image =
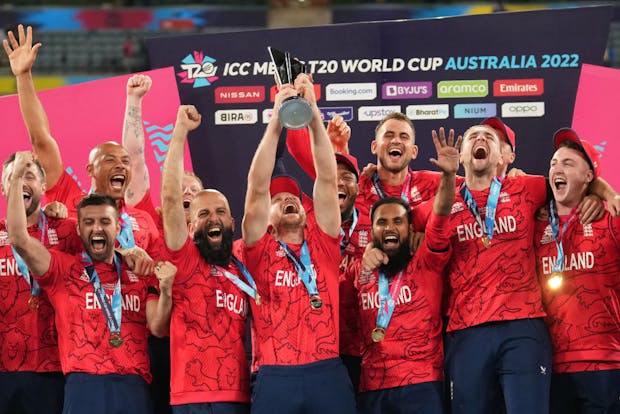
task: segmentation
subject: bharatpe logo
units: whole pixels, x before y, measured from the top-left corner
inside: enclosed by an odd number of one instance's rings
[[[217,71],[216,60],[206,55],[202,52],[197,51],[193,51],[193,53],[187,55],[182,61],[180,67],[183,71],[176,74],[182,79],[180,83],[188,83],[193,84],[193,88],[197,88],[209,86],[219,78],[215,75]]]
[[[456,81],[442,81],[438,83],[437,90],[437,98],[453,98],[476,97],[486,97],[489,91],[488,80],[458,80]]]
[[[406,107],[406,114],[410,119],[414,120],[437,119],[447,119],[449,116],[449,104],[440,104],[438,105],[410,105]]]

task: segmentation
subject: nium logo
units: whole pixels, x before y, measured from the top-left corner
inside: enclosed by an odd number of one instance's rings
[[[504,103],[501,108],[502,112],[501,116],[506,118],[513,117],[542,117],[545,113],[545,102],[512,102],[510,103]]]
[[[401,107],[397,105],[398,106],[363,106],[358,109],[358,121],[378,121],[382,119],[391,113],[397,112],[401,112]]]
[[[320,109],[324,121],[328,121],[332,119],[338,115],[342,117],[344,121],[351,121],[353,118],[353,107],[322,107],[318,109]]]
[[[484,97],[488,95],[488,80],[459,80],[455,81],[442,81],[437,84],[437,98],[451,98],[474,97]]]
[[[258,119],[258,111],[255,109],[242,109],[240,110],[219,110],[215,112],[215,124],[218,125],[246,124],[252,124],[257,123]]]
[[[386,83],[382,85],[382,99],[414,99],[427,98],[432,95],[432,82],[394,82],[392,83]]]
[[[219,79],[216,75],[217,69],[215,65],[216,60],[206,55],[202,52],[195,51],[187,55],[182,61],[180,67],[183,71],[176,74],[182,79],[180,83],[188,83],[193,84],[193,88],[209,86],[214,82]]]
[[[472,118],[487,118],[496,116],[497,112],[496,104],[456,104],[453,110],[455,119]]]
[[[377,96],[377,85],[374,83],[342,83],[340,84],[329,84],[326,86],[325,95],[327,101],[342,101],[365,100],[374,100]]]
[[[215,103],[256,103],[264,101],[265,97],[265,90],[264,86],[234,86],[232,87],[219,87],[215,89]]]
[[[437,119],[447,119],[449,116],[449,104],[441,104],[439,105],[410,105],[406,107],[406,114],[410,119],[414,120]]]

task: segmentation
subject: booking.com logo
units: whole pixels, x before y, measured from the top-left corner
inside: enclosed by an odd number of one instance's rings
[[[176,74],[182,79],[180,83],[192,83],[194,88],[209,86],[219,78],[215,76],[217,69],[215,65],[216,60],[206,55],[202,52],[194,51],[184,58],[180,67],[183,71]]]

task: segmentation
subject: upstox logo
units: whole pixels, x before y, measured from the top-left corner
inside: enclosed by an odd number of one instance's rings
[[[488,80],[459,80],[455,81],[442,81],[437,84],[437,98],[453,98],[476,97],[486,97],[489,92]]]
[[[180,83],[188,83],[193,84],[193,88],[209,86],[214,82],[219,79],[216,75],[217,69],[215,65],[216,60],[211,57],[206,55],[202,52],[194,51],[188,55],[182,60],[180,67],[183,71],[176,74],[182,79]]]

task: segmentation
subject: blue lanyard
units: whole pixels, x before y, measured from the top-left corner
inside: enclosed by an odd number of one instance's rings
[[[371,178],[376,192],[380,199],[384,199],[387,196],[383,188],[377,173],[376,171]],[[403,188],[401,192],[401,198],[409,203],[410,202],[409,198],[411,183],[412,176],[411,172],[408,172],[406,180],[404,184],[403,183]]]
[[[485,221],[483,222],[474,198],[464,181],[459,190],[460,194],[478,225],[489,240],[492,240],[493,236],[495,221],[496,210],[502,183],[496,176],[491,183],[489,195],[487,201]]]
[[[398,275],[395,278],[391,289],[389,289],[389,282],[385,272],[379,272],[378,284],[379,304],[379,310],[377,316],[376,326],[385,330],[388,326],[394,311],[396,304],[395,298],[398,297],[403,280],[404,271],[400,271]]]
[[[549,203],[549,219],[550,225],[558,253],[556,260],[552,266],[552,271],[554,272],[561,273],[564,269],[564,255],[562,239],[568,228],[577,217],[574,209],[562,227],[561,232],[559,225],[559,215],[557,211],[557,207],[554,199],[551,199]]]
[[[108,299],[95,268],[92,260],[86,252],[82,252],[82,259],[84,267],[88,274],[90,283],[91,283],[104,315],[111,334],[120,334],[122,317],[121,273],[121,261],[118,253],[114,253],[114,263],[117,271],[118,277],[112,296],[111,303]]]
[[[131,224],[131,219],[128,213],[122,208],[119,215],[121,223],[121,230],[118,236],[117,235],[117,240],[122,248],[132,248],[136,246],[134,238],[133,231]]]
[[[344,230],[340,227],[340,234],[341,238],[340,245],[340,250],[341,256],[345,250],[351,239],[352,234],[355,230],[358,220],[358,210],[354,208],[352,218],[352,222],[348,232],[348,236],[346,235]]]
[[[40,296],[41,289],[36,280],[31,277],[28,267],[23,259],[16,250],[12,244],[11,246],[12,252],[19,270],[27,284],[30,286],[30,290],[31,296]],[[48,222],[46,217],[42,210],[39,210],[39,215],[38,226],[41,233],[41,243],[45,246],[45,238],[48,231]]]
[[[316,276],[313,270],[307,243],[304,239],[304,241],[300,251],[300,258],[293,252],[291,248],[281,241],[278,242],[284,250],[287,257],[295,268],[300,278],[303,282],[310,296],[318,295],[318,291],[316,281]]]
[[[256,303],[260,305],[261,300],[260,296],[257,291],[256,283],[250,273],[247,269],[244,264],[233,255],[232,260],[233,262],[244,276],[248,283],[246,283],[242,280],[236,275],[217,265],[211,265],[224,274],[228,279],[240,289],[255,300]]]

